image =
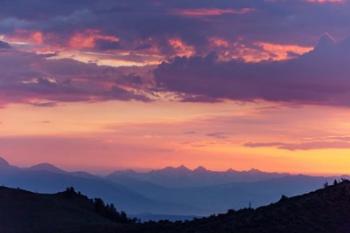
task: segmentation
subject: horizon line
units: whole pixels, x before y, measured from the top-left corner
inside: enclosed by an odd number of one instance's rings
[[[9,160],[2,155],[0,155],[0,161],[6,162],[8,165],[22,169],[29,169],[39,165],[47,165],[65,172],[83,172],[91,174],[100,176],[109,175],[118,172],[127,172],[127,171],[139,173],[148,173],[154,171],[158,171],[168,169],[178,169],[186,170],[189,172],[195,172],[199,170],[204,170],[207,172],[219,173],[232,172],[237,172],[241,173],[246,172],[258,172],[272,174],[296,175],[315,176],[321,176],[330,177],[335,176],[339,177],[344,176],[350,176],[350,174],[328,173],[316,173],[300,172],[278,171],[269,171],[267,170],[254,168],[254,167],[246,169],[235,169],[231,167],[226,169],[219,170],[211,169],[201,165],[195,166],[188,166],[183,164],[179,165],[172,165],[159,167],[149,168],[126,167],[122,168],[117,167],[113,168],[111,167],[107,169],[97,168],[78,168],[61,165],[56,165],[56,164],[44,161],[36,163],[23,165],[18,165],[8,161]]]

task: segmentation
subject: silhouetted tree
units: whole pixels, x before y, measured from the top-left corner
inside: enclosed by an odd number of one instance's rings
[[[102,216],[103,216],[113,221],[120,223],[128,223],[135,222],[138,220],[134,219],[129,219],[126,214],[126,213],[122,211],[120,212],[119,213],[113,204],[105,204],[103,200],[99,198],[95,198],[93,202],[95,210],[95,212],[96,212]]]
[[[74,187],[67,187],[65,191],[62,193],[63,197],[68,198],[72,198],[78,195],[75,190]]]
[[[288,197],[286,195],[282,195],[280,201],[284,201],[288,199]]]
[[[103,200],[100,198],[95,198],[94,201],[94,207],[96,212],[102,214],[103,214],[105,208],[105,204]]]
[[[328,182],[325,182],[324,184],[324,188],[327,188],[329,186]]]

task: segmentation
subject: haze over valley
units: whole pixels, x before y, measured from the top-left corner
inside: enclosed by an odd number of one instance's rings
[[[0,184],[9,187],[26,189],[33,192],[48,193],[55,193],[64,190],[68,187],[73,187],[91,198],[100,197],[106,201],[113,204],[130,215],[146,220],[151,219],[190,219],[194,217],[207,216],[214,213],[222,213],[230,209],[239,209],[249,207],[257,207],[278,201],[281,195],[292,196],[305,193],[321,187],[327,182],[331,183],[334,179],[338,179],[341,177],[332,177],[297,175],[292,175],[285,173],[268,173],[253,169],[246,171],[236,171],[231,169],[223,172],[210,171],[202,167],[192,170],[185,167],[172,167],[146,172],[138,172],[130,170],[117,171],[105,176],[94,175],[86,172],[68,172],[47,163],[43,163],[24,168],[9,164],[6,160],[0,159]]]

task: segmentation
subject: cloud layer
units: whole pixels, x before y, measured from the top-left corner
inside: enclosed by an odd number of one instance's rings
[[[33,53],[23,52],[10,48],[8,44],[2,42],[0,50],[0,68],[1,72],[0,85],[0,97],[2,105],[9,103],[28,103],[37,106],[49,107],[55,105],[56,102],[72,102],[81,101],[90,102],[112,100],[131,100],[148,101],[149,99],[144,95],[132,88],[132,83],[129,84],[125,79],[126,73],[116,68],[106,67],[83,63],[69,59],[51,59],[46,55],[38,55]]]
[[[227,99],[241,101],[265,100],[279,102],[349,106],[350,101],[348,75],[350,71],[348,64],[350,49],[350,40],[340,40],[350,35],[348,27],[350,5],[346,0],[338,1],[280,0],[196,1],[181,0],[174,2],[153,0],[119,1],[106,0],[102,2],[89,0],[65,1],[3,1],[0,11],[0,67],[2,71],[0,86],[1,104],[12,103],[29,103],[39,106],[51,106],[58,102],[83,101],[128,100],[149,101],[154,92],[174,93],[183,101],[215,102]],[[313,51],[315,44],[324,32],[329,32],[340,42],[336,43],[328,36],[324,36]],[[106,67],[108,66],[128,66],[130,69]],[[154,73],[146,72],[153,69]]]
[[[78,46],[92,47],[96,50],[120,49],[154,51],[167,55],[176,55],[176,50],[168,41],[176,38],[193,47],[197,54],[209,53],[210,48],[210,38],[215,37],[231,42],[241,40],[247,44],[257,41],[268,41],[276,43],[292,43],[311,44],[321,34],[326,31],[341,37],[348,34],[349,8],[347,1],[325,1],[291,0],[281,1],[275,0],[229,1],[225,0],[211,1],[193,1],[181,0],[173,2],[152,0],[120,1],[106,0],[102,2],[87,0],[65,1],[46,0],[48,1],[29,0],[25,2],[19,0],[7,1],[2,2],[1,12],[0,33],[14,36],[26,32],[40,32],[41,37],[38,41],[38,33],[36,42],[46,43],[52,46],[66,46],[73,45],[79,35],[86,37],[90,36],[90,42],[86,40]],[[90,34],[94,31],[95,35]]]
[[[203,57],[179,58],[167,63],[164,63],[155,70],[155,75],[158,85],[165,90],[172,91],[184,96],[182,100],[189,100],[193,101],[227,99],[242,101],[249,101],[260,100],[284,102],[308,104],[343,105],[350,106],[350,80],[349,76],[350,70],[349,62],[350,58],[350,42],[349,38],[336,44],[328,35],[324,35],[314,50],[298,58],[286,61],[278,62],[246,63],[235,60],[227,61],[221,61],[214,55]]]

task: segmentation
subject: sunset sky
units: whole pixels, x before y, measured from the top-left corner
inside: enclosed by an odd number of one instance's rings
[[[350,1],[344,0],[178,0],[174,1],[158,0],[60,0],[2,0],[0,11],[0,155],[18,166],[29,166],[36,163],[49,162],[70,170],[86,170],[94,172],[104,172],[120,169],[148,169],[184,165],[193,168],[201,166],[214,170],[238,169],[243,170],[254,168],[266,171],[318,174],[350,174]]]

